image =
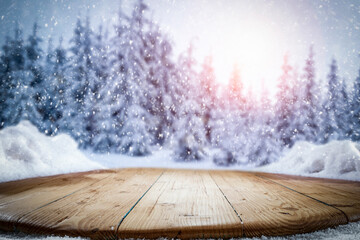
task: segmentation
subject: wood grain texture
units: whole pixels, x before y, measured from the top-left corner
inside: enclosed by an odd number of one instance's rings
[[[1,193],[0,206],[0,229],[6,231],[13,230],[17,221],[26,214],[51,202],[73,193],[105,178],[109,176],[114,171],[104,170],[99,171],[95,171],[63,175],[41,178],[35,178],[12,182],[4,183],[0,184]]]
[[[29,178],[21,180],[5,182],[0,184],[0,204],[1,203],[7,200],[1,200],[2,199],[15,194],[29,190],[33,188],[38,188],[44,185],[50,185],[55,184],[62,181],[67,181],[68,179],[72,179],[72,181],[82,181],[84,175],[85,176],[91,174],[106,173],[110,173],[115,171],[111,170],[105,169],[107,170],[96,170],[84,172],[79,172],[64,174],[55,175],[42,177]]]
[[[299,233],[311,232],[317,230],[335,226],[341,224],[347,223],[345,216],[339,211],[316,201],[312,199],[289,190],[270,181],[258,177],[251,173],[229,171],[224,174],[224,172],[211,172],[211,175],[227,197],[230,202],[240,215],[244,223],[244,232],[247,237],[251,237],[264,235],[271,236],[287,235]]]
[[[16,226],[20,231],[29,233],[40,234],[50,234],[89,237],[93,239],[108,239],[114,237],[117,227],[122,217],[129,211],[132,206],[150,186],[159,177],[163,170],[155,169],[126,169],[118,171],[107,178],[79,191],[68,198],[63,199],[23,216],[18,222]]]
[[[125,219],[119,228],[118,235],[119,238],[156,238],[160,237],[175,238],[219,238],[242,237],[242,225],[239,218],[228,203],[207,171],[179,170],[167,170],[150,190]]]
[[[294,190],[324,202],[339,209],[345,213],[349,221],[360,221],[360,182],[348,181],[343,180],[327,179],[304,177],[286,175],[263,173],[257,173],[257,175],[267,178],[275,182],[286,186]]]
[[[262,236],[288,235],[313,231],[342,224],[360,219],[360,182],[325,179],[308,178],[276,174],[242,172],[238,171],[217,171],[150,169],[122,169],[96,171],[22,180],[5,183],[0,183],[0,229],[6,231],[19,230],[27,233],[64,235],[89,237],[93,239],[134,238],[223,238]]]

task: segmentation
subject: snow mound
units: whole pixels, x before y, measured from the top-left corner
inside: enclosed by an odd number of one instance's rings
[[[308,142],[297,142],[290,150],[285,153],[284,157],[280,158],[278,161],[266,166],[260,168],[257,170],[268,172],[317,177],[332,178],[350,180],[360,181],[360,144],[346,140],[347,141],[333,141],[323,145],[315,145]]]
[[[48,137],[39,132],[36,127],[32,125],[29,121],[23,121],[15,126],[8,127],[0,131],[0,182],[15,180],[32,177],[43,176],[65,173],[84,171],[103,168],[100,164],[89,160],[77,148],[77,144],[70,136],[62,134],[54,137]]]

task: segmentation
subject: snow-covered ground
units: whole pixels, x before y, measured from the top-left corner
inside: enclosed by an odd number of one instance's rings
[[[113,154],[95,154],[89,151],[83,153],[90,159],[109,168],[142,167],[184,168],[185,169],[208,169],[237,170],[255,171],[275,173],[280,173],[305,176],[340,179],[360,181],[360,144],[349,141],[334,141],[323,145],[316,145],[306,142],[297,142],[291,149],[287,150],[283,157],[273,163],[261,167],[257,167],[250,165],[233,165],[229,167],[216,165],[212,160],[213,156],[216,151],[207,150],[208,157],[202,161],[188,162],[182,162],[174,161],[172,155],[172,151],[159,149],[149,156],[141,157],[135,157]]]
[[[216,165],[212,160],[216,150],[206,150],[207,156],[204,160],[200,161],[187,162],[175,161],[171,150],[159,148],[154,150],[152,155],[141,157],[134,157],[116,154],[96,154],[90,151],[81,151],[77,149],[77,145],[71,137],[63,134],[53,137],[48,137],[41,133],[28,121],[23,121],[16,126],[8,127],[0,131],[0,181],[8,181],[38,176],[42,176],[73,172],[86,171],[95,169],[110,168],[145,167],[180,168],[191,169],[215,169],[259,171],[307,176],[344,179],[360,181],[360,144],[349,141],[333,141],[324,145],[316,145],[306,142],[298,142],[276,162],[262,167],[255,167],[251,165],[233,165],[229,167]]]
[[[67,135],[62,134],[55,137],[48,137],[41,133],[29,121],[23,121],[16,126],[8,127],[0,131],[0,182],[8,181],[39,176],[51,175],[64,173],[84,171],[103,168],[101,164],[97,163],[86,158],[82,152],[77,149],[77,144],[72,138]]]
[[[360,181],[360,144],[349,141],[333,141],[323,145],[316,145],[306,142],[298,142],[289,150],[277,162],[255,169],[258,171],[262,171],[274,173],[280,173],[305,176],[351,180]]]
[[[172,159],[173,152],[166,149],[156,149],[152,155],[143,157],[133,157],[115,154],[95,154],[89,151],[79,151],[75,142],[68,135],[59,135],[55,137],[47,137],[41,133],[26,120],[15,126],[6,128],[0,131],[0,182],[33,177],[80,171],[86,171],[94,169],[111,168],[142,167],[151,167],[203,169],[217,169],[259,171],[282,173],[306,176],[336,178],[360,181],[360,144],[348,141],[334,141],[324,145],[315,145],[305,142],[299,142],[291,149],[287,151],[281,159],[267,166],[257,167],[247,165],[233,165],[229,167],[220,167],[213,163],[212,158],[216,151],[206,151],[208,156],[205,160],[196,162],[177,162]],[[360,222],[312,233],[292,236],[286,239],[360,239]],[[5,233],[0,233],[0,239],[27,239],[31,240],[54,239],[82,239],[80,238],[61,238],[49,236],[33,236],[21,234]],[[260,239],[285,239],[280,237],[270,238],[264,237]]]

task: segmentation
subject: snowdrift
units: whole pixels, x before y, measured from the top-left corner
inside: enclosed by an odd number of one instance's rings
[[[101,164],[88,160],[77,148],[77,143],[69,136],[63,134],[53,137],[48,137],[41,133],[29,121],[22,121],[16,126],[8,127],[0,131],[0,182],[15,180],[39,176],[44,176],[64,173],[84,171],[103,168]]]
[[[102,155],[84,152],[87,156],[77,148],[77,144],[70,136],[62,134],[54,137],[48,137],[41,133],[29,121],[23,121],[16,126],[8,127],[0,131],[0,182],[15,180],[39,176],[44,176],[57,174],[92,170],[97,169],[103,169],[104,165],[111,168],[118,167],[160,167],[183,168],[219,169],[229,169],[229,167],[221,166],[216,165],[212,160],[212,155],[202,161],[194,163],[175,162],[171,156],[172,151],[163,149],[148,157],[137,158],[121,155]],[[231,169],[269,172],[274,173],[280,173],[304,176],[331,178],[360,181],[360,143],[348,141],[333,141],[324,145],[316,145],[306,142],[298,142],[290,149],[285,152],[283,157],[272,164],[260,167],[255,167],[244,165],[231,165]]]
[[[345,140],[347,141],[333,141],[323,145],[315,145],[308,142],[298,142],[289,150],[278,161],[266,166],[262,167],[256,170],[274,173],[280,173],[305,176],[331,178],[360,181],[360,144]]]

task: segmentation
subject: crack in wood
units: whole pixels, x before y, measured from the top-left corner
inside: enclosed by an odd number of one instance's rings
[[[115,234],[115,240],[118,240],[118,235],[120,226],[125,219],[136,206],[147,193],[152,187],[160,178],[164,173],[166,171],[163,171],[159,176],[150,186],[143,194],[135,203],[129,210],[122,218],[117,226],[117,228]]]
[[[214,179],[211,174],[209,174],[212,179],[224,197],[234,211],[237,216],[239,219],[241,223],[242,233],[242,237],[246,237],[244,229],[244,223],[240,215],[235,208],[231,203],[227,197],[217,183]]]

